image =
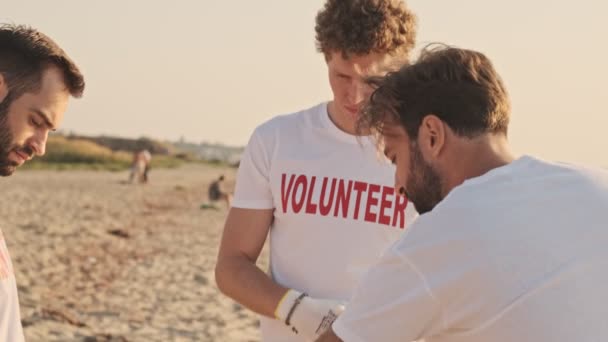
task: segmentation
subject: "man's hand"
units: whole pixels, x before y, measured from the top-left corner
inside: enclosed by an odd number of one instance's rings
[[[343,303],[338,301],[312,298],[295,290],[289,290],[284,296],[276,310],[275,315],[278,319],[289,325],[292,331],[309,339],[314,340],[321,336],[324,332],[328,330],[335,319],[344,311],[344,307]]]
[[[328,329],[325,334],[323,334],[320,338],[315,341],[318,342],[343,342],[343,340],[342,340],[336,335],[335,334],[332,329]]]

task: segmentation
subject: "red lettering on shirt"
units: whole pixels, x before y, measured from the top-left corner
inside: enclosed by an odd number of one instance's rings
[[[379,185],[373,184],[369,184],[367,197],[365,214],[364,219],[365,221],[370,222],[376,223],[377,215],[371,211],[371,210],[373,206],[377,206],[378,202],[377,198],[373,197],[374,194],[379,192],[381,188]]]
[[[336,180],[334,177],[331,182],[331,187],[329,191],[329,199],[325,203],[325,196],[327,188],[328,178],[324,176],[321,191],[319,203],[319,210],[321,215],[326,216],[330,213],[335,193]],[[333,215],[336,216],[338,215]]]
[[[342,217],[346,219],[348,212],[353,181],[349,180],[347,189],[345,188],[343,179],[339,180],[338,190],[335,209],[334,213],[334,217],[337,217],[340,206],[342,209]]]
[[[292,199],[292,205],[294,213],[299,213],[303,207],[305,199],[307,187],[307,179],[305,175],[299,175],[296,180],[294,188],[292,194],[293,194]],[[299,200],[296,197],[300,188],[303,190],[299,192],[301,194]]]
[[[282,174],[281,179],[281,204],[283,213],[303,214],[340,217],[345,219],[360,220],[404,229],[406,224],[405,210],[408,204],[407,198],[397,195],[393,187],[357,181],[335,178],[311,176],[292,174]],[[320,190],[317,184],[317,179],[321,183]],[[362,210],[362,218],[358,216]],[[355,198],[350,197],[354,192]]]
[[[313,176],[310,185],[307,197],[306,211],[305,212],[309,214],[315,214],[317,209],[317,205],[313,203],[312,202],[312,197],[316,180],[316,176]]]
[[[292,174],[290,177],[289,183],[287,189],[285,189],[286,175],[287,174],[283,174],[282,176],[281,187],[281,200],[283,213],[287,213],[287,202],[292,189],[295,177],[296,176]]]
[[[367,183],[356,181],[354,186],[354,190],[357,192],[356,199],[354,215],[354,219],[356,220],[358,219],[359,209],[362,192],[366,190],[368,185]]]
[[[394,193],[394,188],[385,186],[383,186],[382,189],[382,194],[380,204],[379,216],[378,223],[389,225],[390,223],[391,216],[385,214],[385,210],[390,209],[392,205],[392,201],[388,199],[387,200],[387,196],[392,196]]]
[[[396,197],[395,195],[395,205],[393,217],[392,226],[396,227],[397,220],[399,220],[399,227],[402,229],[406,228],[405,227],[405,210],[407,206],[408,202],[407,198],[405,196],[401,196],[397,195]]]

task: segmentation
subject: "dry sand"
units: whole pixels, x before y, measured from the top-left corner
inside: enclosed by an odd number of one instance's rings
[[[234,170],[202,165],[188,165],[178,169],[166,170],[152,170],[148,185],[125,185],[128,174],[124,172],[64,171],[17,171],[12,177],[0,178],[0,227],[3,231],[12,257],[19,289],[22,318],[27,341],[259,341],[257,317],[219,293],[215,284],[213,272],[222,227],[227,210],[220,202],[217,209],[200,210],[201,203],[205,202],[207,185],[223,172],[229,181],[234,179]],[[268,260],[265,251],[260,260]]]

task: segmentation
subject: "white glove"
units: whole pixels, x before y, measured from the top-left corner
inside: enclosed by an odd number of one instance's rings
[[[344,310],[344,306],[342,302],[334,300],[312,298],[295,290],[290,289],[284,296],[279,303],[275,311],[276,318],[289,325],[291,330],[297,334],[313,341],[319,337],[329,328],[333,322]]]

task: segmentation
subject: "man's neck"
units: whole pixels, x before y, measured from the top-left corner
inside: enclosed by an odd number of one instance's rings
[[[479,177],[496,168],[504,166],[512,162],[516,158],[510,149],[506,136],[499,134],[488,134],[466,141],[460,145],[453,155],[457,156],[449,163],[454,167],[450,170],[446,170],[445,179],[448,180],[444,189],[445,195],[455,187],[461,184],[468,179]]]

